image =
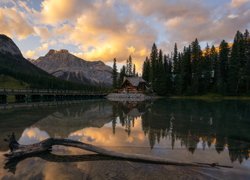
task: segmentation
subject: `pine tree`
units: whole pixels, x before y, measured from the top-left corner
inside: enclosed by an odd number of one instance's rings
[[[113,87],[114,89],[117,88],[117,73],[118,75],[117,71],[116,58],[114,58],[113,67],[113,75],[112,73],[113,79]]]
[[[150,62],[147,56],[146,58],[143,65],[142,77],[145,81],[149,82],[150,80],[150,72],[151,68],[150,67]]]
[[[123,65],[120,71],[119,82],[119,86],[121,86],[123,82],[124,78],[126,75],[126,67],[124,66]]]
[[[217,86],[218,84],[218,77],[219,69],[218,58],[218,54],[214,46],[214,44],[211,48],[210,52],[210,56],[212,67],[212,71],[211,75],[212,81],[212,90],[213,92],[217,92],[218,88]]]
[[[173,63],[174,66],[173,71],[175,75],[179,73],[178,57],[178,52],[177,43],[175,43],[174,48]]]
[[[165,83],[166,89],[166,95],[170,95],[172,92],[173,87],[172,76],[172,64],[168,57],[165,54],[164,56],[164,67],[165,79],[166,85]]]
[[[156,44],[154,43],[152,47],[151,53],[150,56],[150,67],[151,65],[150,72],[150,81],[152,84],[154,89],[156,74],[157,76],[157,68],[158,54],[158,50]]]
[[[157,94],[162,95],[166,94],[166,85],[164,69],[163,59],[163,55],[162,50],[159,50],[159,54],[157,64],[156,71],[157,69],[157,74],[155,75],[154,90],[155,90]]]
[[[131,54],[127,60],[126,69],[126,75],[128,76],[132,76],[133,75],[132,68],[133,68],[132,65],[132,59]]]
[[[219,65],[218,82],[218,90],[221,94],[225,94],[227,93],[228,83],[228,68],[229,52],[229,48],[228,43],[224,40],[223,40],[220,45],[219,50],[219,59],[218,61]]]
[[[187,94],[191,94],[191,90],[190,89],[192,76],[191,72],[192,74],[191,65],[191,48],[190,46],[188,47],[184,47],[183,56],[183,58],[181,66],[181,72],[182,76],[181,74],[182,80],[182,92],[186,93]]]
[[[246,63],[245,69],[244,73],[246,81],[245,84],[246,82],[245,88],[246,86],[246,93],[249,94],[250,94],[250,38],[248,30],[246,30],[244,34],[245,51]]]
[[[133,70],[133,75],[135,78],[136,74],[136,67],[134,63]]]
[[[241,44],[243,40],[243,35],[238,30],[235,36],[230,59],[228,69],[228,79],[229,85],[228,83],[229,93],[233,95],[234,95],[238,93],[239,88],[239,84],[241,72],[240,71],[241,57],[240,51],[242,44]]]
[[[180,94],[181,84],[180,69],[180,63],[178,57],[180,58],[180,56],[178,52],[177,44],[176,42],[174,46],[173,61],[173,78],[174,76],[173,87],[174,91],[176,94]]]
[[[212,69],[212,65],[210,49],[210,48],[208,44],[207,45],[204,52],[204,57],[202,59],[202,82],[201,80],[202,86],[201,84],[202,89],[201,92],[204,93],[208,92],[210,90],[211,86],[211,82],[212,78],[211,79]]]
[[[202,53],[198,40],[199,39],[195,39],[195,41],[191,43],[191,52],[192,70],[192,92],[195,94],[199,94],[200,92],[201,87],[202,73],[201,63]]]

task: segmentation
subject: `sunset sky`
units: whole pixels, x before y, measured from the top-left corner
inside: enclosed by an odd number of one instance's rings
[[[188,44],[197,37],[203,46],[207,42],[210,44],[217,44],[223,39],[230,41],[237,30],[243,31],[250,26],[250,0],[154,0],[61,0],[0,0],[0,33],[5,34],[11,37],[19,47],[25,57],[34,59],[46,54],[49,49],[67,49],[72,53],[87,60],[101,60],[110,65],[115,56],[119,62],[124,62],[131,53],[139,71],[142,63],[149,52],[153,43],[156,42],[157,46],[163,49],[165,53],[172,51],[175,41],[181,47]]]

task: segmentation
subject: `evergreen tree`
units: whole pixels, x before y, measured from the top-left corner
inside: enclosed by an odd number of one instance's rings
[[[146,58],[143,65],[142,77],[145,81],[149,82],[150,80],[150,72],[151,68],[150,67],[150,62],[147,56]]]
[[[238,30],[235,36],[230,59],[228,69],[228,82],[229,93],[233,95],[238,93],[239,83],[241,71],[240,73],[240,61],[241,59],[240,55],[240,51],[242,44],[241,44],[243,40],[243,35]]]
[[[246,30],[244,34],[244,38],[245,50],[246,64],[244,73],[246,81],[245,80],[246,85],[245,86],[247,95],[248,94],[250,94],[250,38],[248,30]]]
[[[165,54],[164,56],[164,70],[165,74],[166,90],[166,95],[170,95],[172,92],[173,87],[171,86],[173,86],[172,77],[172,64],[170,59]]]
[[[155,74],[154,89],[155,90],[157,94],[162,95],[166,94],[166,85],[164,69],[163,58],[163,54],[161,49],[159,52],[159,54],[157,64],[156,70],[157,74]]]
[[[213,68],[212,70],[212,65],[210,49],[209,45],[207,43],[207,45],[204,52],[204,57],[202,59],[202,78],[201,85],[202,83],[201,88],[202,88],[201,91],[203,93],[205,93],[209,91],[211,87],[212,77],[211,79],[212,72]]]
[[[136,74],[136,67],[134,63],[133,70],[133,75],[135,78]]]
[[[219,66],[218,63],[218,54],[214,46],[214,44],[211,48],[210,53],[210,58],[212,66],[212,71],[211,75],[212,81],[212,90],[213,92],[217,92],[218,88],[217,89],[218,81]]]
[[[127,60],[126,69],[126,75],[128,76],[132,76],[133,75],[132,68],[133,68],[132,65],[132,59],[131,54]]]
[[[119,86],[121,86],[123,82],[124,78],[126,75],[126,67],[124,66],[123,65],[120,71],[119,84]]]
[[[182,92],[186,93],[187,94],[191,94],[191,90],[190,89],[192,76],[191,73],[192,73],[191,68],[191,48],[190,46],[188,47],[184,47],[183,58],[181,66],[181,72],[182,76],[181,74],[182,80]]]
[[[191,43],[191,52],[192,70],[192,91],[194,94],[198,94],[200,93],[202,77],[202,71],[201,64],[202,52],[199,44],[198,39],[195,39],[195,41]]]
[[[177,43],[175,43],[174,48],[173,63],[174,69],[173,67],[173,72],[175,75],[179,73],[178,57],[178,52]]]
[[[155,80],[157,73],[157,68],[158,54],[158,50],[156,44],[154,43],[152,47],[152,48],[150,56],[150,67],[151,65],[150,72],[150,83],[151,81],[153,88],[155,85]]]
[[[118,75],[117,71],[116,58],[114,58],[113,67],[113,72],[112,77],[113,75],[113,88],[117,88],[117,73]]]
[[[228,43],[224,40],[223,40],[220,45],[219,50],[219,59],[218,61],[219,65],[218,82],[218,91],[223,94],[226,94],[228,86],[228,66],[229,52],[229,48]]]

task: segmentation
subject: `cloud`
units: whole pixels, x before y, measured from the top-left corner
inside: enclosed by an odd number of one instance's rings
[[[148,0],[143,1],[135,0],[131,0],[132,8],[137,12],[143,16],[149,18],[153,18],[159,26],[163,24],[164,26],[164,34],[167,36],[166,41],[172,42],[176,42],[179,44],[183,44],[183,42],[190,42],[197,38],[202,41],[209,41],[218,42],[224,39],[231,40],[237,30],[243,30],[249,27],[249,9],[245,8],[233,10],[227,7],[227,4],[222,4],[218,7],[205,5],[202,1],[198,1],[194,0],[188,1],[181,0],[175,1],[170,1],[160,0],[154,3]],[[233,4],[237,8],[246,3],[250,0],[233,0],[231,4]]]
[[[53,35],[49,32],[48,28],[44,27],[34,27],[34,30],[37,35],[43,39],[47,39],[51,37]]]
[[[25,52],[24,56],[27,58],[33,59],[37,54],[36,55],[36,51],[30,50],[29,50]]]
[[[33,50],[30,50],[26,51],[24,56],[27,58],[34,59],[36,59],[39,53],[41,52],[46,53],[44,52],[48,51],[50,45],[51,46],[53,45],[57,42],[55,41],[49,41],[51,42],[47,42],[43,43],[38,47]]]
[[[85,8],[90,8],[88,7],[92,6],[91,0],[48,0],[44,0],[41,5],[42,9],[41,11],[41,15],[43,22],[51,24],[62,22],[77,16],[81,14]]]
[[[236,8],[240,7],[245,4],[249,2],[250,2],[250,0],[232,0],[230,5],[232,8]]]
[[[118,62],[122,62],[126,60],[130,54],[137,65],[137,69],[140,70],[140,67],[153,43],[157,37],[157,31],[139,18],[132,12],[125,16],[122,16],[118,9],[116,9],[117,5],[113,1],[109,1],[101,4],[95,4],[94,9],[87,10],[77,18],[75,24],[64,24],[57,28],[55,30],[54,34],[66,37],[61,42],[65,44],[73,44],[80,48],[79,52],[73,52],[82,58],[88,60],[101,60],[107,62],[111,62],[116,57]]]
[[[0,8],[0,33],[6,34],[7,35],[11,37],[16,37],[19,39],[23,39],[30,35],[34,33],[34,31],[31,25],[25,20],[25,15],[20,12],[19,12],[14,8]]]
[[[179,47],[186,45],[197,38],[201,41],[205,41],[217,43],[223,39],[231,40],[237,30],[243,30],[250,27],[249,17],[250,15],[249,4],[250,0],[235,0],[217,3],[208,3],[202,0],[179,0],[175,1],[171,0],[158,0],[154,2],[150,0],[123,0],[119,1],[111,0],[43,0],[39,5],[41,9],[33,7],[29,1],[20,1],[4,0],[4,4],[0,10],[0,23],[1,27],[0,32],[20,39],[25,38],[32,34],[36,36],[41,44],[40,47],[31,47],[25,49],[30,49],[25,54],[30,56],[41,56],[51,46],[50,42],[57,42],[52,48],[63,48],[68,49],[82,58],[88,60],[101,60],[112,65],[113,58],[117,58],[118,63],[125,62],[129,55],[131,55],[139,71],[145,58],[149,53],[154,42],[167,53],[173,50],[174,42],[177,42]],[[7,6],[7,2],[11,2],[12,6]]]

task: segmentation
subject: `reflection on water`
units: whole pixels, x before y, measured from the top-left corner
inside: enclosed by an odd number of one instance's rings
[[[99,101],[87,101],[80,104],[61,107],[50,107],[46,108],[3,111],[0,112],[1,123],[0,130],[0,138],[11,132],[16,132],[20,143],[26,144],[38,142],[49,137],[56,137],[69,138],[82,141],[115,150],[134,153],[144,153],[159,156],[166,158],[170,156],[174,159],[196,161],[206,160],[226,162],[228,161],[241,163],[249,158],[250,150],[250,125],[249,121],[250,113],[250,102],[231,101],[215,102],[192,101],[182,100],[165,100],[163,99],[152,102],[128,103],[109,102],[105,100]],[[6,144],[1,144],[0,149],[2,152],[8,149]],[[182,152],[187,151],[189,154]],[[247,160],[245,164],[249,164]]]
[[[141,128],[147,138],[151,148],[154,148],[155,144],[165,140],[171,142],[171,148],[174,149],[178,140],[182,148],[184,145],[190,153],[194,153],[196,148],[208,149],[214,146],[217,152],[221,153],[224,149],[228,149],[231,161],[233,162],[237,160],[241,162],[245,159],[249,159],[250,149],[250,137],[249,133],[250,127],[249,121],[250,113],[250,104],[245,102],[240,102],[232,101],[209,103],[198,101],[172,101],[160,100],[149,105],[147,104],[113,104],[113,112],[117,118],[113,118],[112,122],[113,132],[115,134],[115,127],[118,120],[129,136],[131,133],[131,127],[134,127],[135,122],[139,117],[141,120]]]

